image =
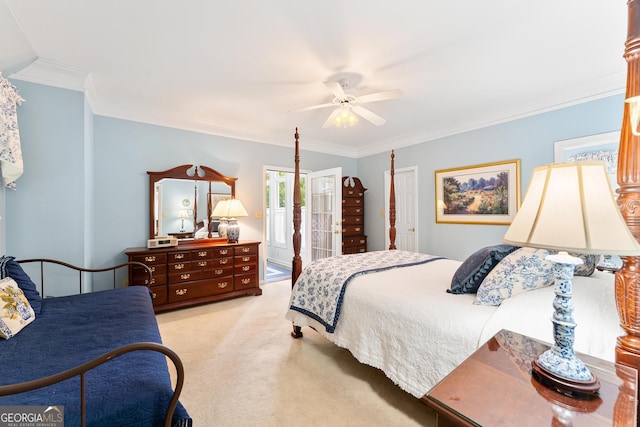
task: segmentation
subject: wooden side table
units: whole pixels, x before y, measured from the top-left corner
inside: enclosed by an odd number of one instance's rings
[[[439,427],[464,426],[511,426],[526,427],[555,426],[636,426],[637,408],[637,373],[636,369],[580,354],[580,357],[602,383],[598,396],[590,398],[575,398],[558,393],[542,385],[531,376],[531,359],[550,347],[546,343],[509,331],[501,330],[426,394],[421,400],[437,413]]]

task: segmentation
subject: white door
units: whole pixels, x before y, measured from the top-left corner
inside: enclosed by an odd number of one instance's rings
[[[417,252],[418,248],[418,236],[417,223],[418,213],[417,170],[417,166],[395,170],[394,177],[394,182],[396,201],[396,249]],[[385,180],[385,210],[386,214],[385,229],[385,248],[388,248],[390,243],[389,234],[389,215],[390,171],[385,171],[384,182]]]
[[[342,168],[333,168],[328,170],[313,172],[308,174],[307,188],[310,193],[309,199],[310,223],[310,247],[311,261],[341,254],[342,244],[342,197],[341,188]]]

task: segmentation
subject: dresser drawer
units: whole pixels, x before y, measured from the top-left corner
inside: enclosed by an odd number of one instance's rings
[[[153,264],[162,264],[166,263],[167,259],[167,253],[158,253],[156,254],[148,254],[134,255],[130,256],[130,261],[140,262],[150,266]]]
[[[207,259],[211,259],[214,257],[214,253],[213,249],[202,249],[200,250],[192,251],[191,256],[191,260],[193,261]]]
[[[180,262],[167,264],[167,273],[170,275],[174,273],[189,271],[191,270],[191,262],[189,261],[184,261]]]
[[[176,302],[185,301],[197,298],[204,297],[229,292],[233,290],[232,278],[231,277],[224,279],[218,279],[204,280],[196,282],[190,282],[181,284],[169,285],[168,290],[168,302]]]
[[[348,215],[364,215],[364,208],[361,206],[343,206],[342,210],[343,216]]]
[[[167,254],[167,259],[169,263],[172,263],[187,262],[191,260],[191,252],[189,251],[183,251],[179,252],[171,252]]]
[[[167,302],[167,286],[151,286],[150,289],[152,296],[152,302],[154,306],[166,304]]]
[[[363,197],[365,192],[354,188],[347,188],[343,187],[342,192],[342,196],[345,197]]]
[[[342,230],[343,236],[355,235],[359,235],[363,233],[365,228],[361,225],[343,225]]]
[[[171,273],[168,274],[168,282],[170,285],[173,284],[204,279],[206,278],[207,271],[203,270],[186,270],[186,271]]]
[[[220,258],[229,257],[233,255],[233,247],[224,247],[220,248],[214,248],[212,249],[214,258]]]
[[[216,267],[211,270],[207,271],[206,276],[208,277],[212,277],[216,278],[226,276],[232,276],[233,272],[233,265],[228,265],[224,266]]]
[[[236,275],[240,274],[244,274],[252,272],[256,272],[258,268],[256,263],[252,263],[254,264],[242,264],[234,266],[234,272]]]
[[[364,200],[361,198],[343,198],[342,202],[342,206],[345,207],[360,207],[364,205]]]
[[[227,267],[228,266],[232,267],[233,265],[233,258],[231,257],[227,257],[223,258],[217,258],[213,259],[212,264],[213,264],[213,268]]]
[[[234,255],[238,256],[241,255],[249,255],[253,254],[257,255],[257,246],[255,245],[248,245],[246,246],[238,246],[234,247]]]
[[[362,246],[366,247],[367,240],[367,236],[359,236],[355,237],[346,237],[343,239],[343,243],[342,243],[344,248],[349,247],[358,246]]]
[[[342,220],[342,224],[345,225],[360,225],[364,224],[364,215],[348,216],[344,216],[343,214]]]
[[[239,290],[258,287],[258,283],[259,285],[257,274],[253,273],[254,274],[242,274],[236,275],[234,285],[236,290]]]

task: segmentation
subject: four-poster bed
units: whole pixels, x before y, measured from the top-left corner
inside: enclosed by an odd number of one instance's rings
[[[313,262],[303,270],[300,249],[299,136],[296,128],[295,138],[294,249],[291,304],[286,317],[293,322],[293,337],[302,338],[301,326],[309,326],[338,346],[348,349],[360,362],[380,369],[404,390],[420,399],[438,382],[501,329],[506,329],[547,342],[553,342],[549,315],[554,294],[553,285],[519,293],[515,291],[498,306],[478,304],[476,293],[453,289],[452,282],[460,276],[462,270],[480,259],[486,263],[490,258],[497,264],[502,259],[517,255],[528,262],[539,256],[538,250],[501,245],[480,249],[463,262],[422,254],[422,258],[406,258],[406,252],[395,249],[395,192],[392,178],[390,189],[390,250],[339,256]],[[614,362],[616,339],[625,332],[620,328],[613,290],[614,275],[592,270],[588,275],[574,278],[575,321],[580,325],[576,332],[576,351]],[[402,266],[392,267],[384,263],[397,255]],[[394,174],[395,153],[391,152],[391,178]],[[362,272],[356,269],[356,264],[364,266]],[[343,264],[332,265],[335,260]]]

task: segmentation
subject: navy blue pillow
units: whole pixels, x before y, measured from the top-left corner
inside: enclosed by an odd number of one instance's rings
[[[471,255],[462,263],[453,276],[450,288],[446,292],[455,294],[472,293],[476,293],[480,285],[484,279],[495,266],[506,256],[517,249],[519,247],[506,244],[500,244],[482,248]]]
[[[12,278],[23,292],[36,315],[40,313],[41,307],[41,297],[34,283],[24,271],[19,263],[15,261],[15,257],[2,256],[0,259],[0,279],[8,277]]]

